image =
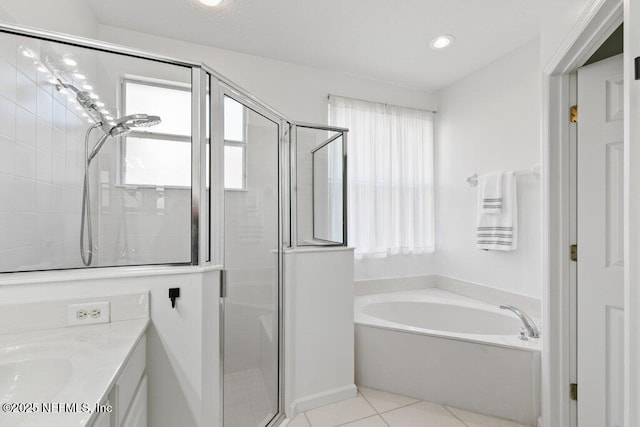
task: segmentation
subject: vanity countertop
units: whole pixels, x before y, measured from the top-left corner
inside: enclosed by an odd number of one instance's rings
[[[69,327],[12,334],[0,335],[0,401],[3,405],[0,411],[0,426],[59,426],[70,427],[90,425],[97,417],[96,405],[107,401],[107,394],[114,384],[133,350],[145,332],[149,322],[147,318],[91,325]]]

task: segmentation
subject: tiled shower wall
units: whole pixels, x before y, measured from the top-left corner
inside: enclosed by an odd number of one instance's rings
[[[0,34],[0,154],[0,255],[0,271],[80,267],[79,251],[80,213],[83,170],[82,158],[84,133],[88,125],[75,104],[56,90],[44,73],[38,71],[33,59],[24,56],[20,50],[23,42],[10,35]],[[33,52],[39,52],[38,41],[28,41]]]
[[[56,55],[49,43],[36,40],[0,33],[0,272],[76,268],[83,267],[80,255],[80,235],[84,165],[84,138],[90,123],[75,99],[58,91],[46,70],[38,71],[38,55]],[[126,188],[118,184],[119,138],[110,138],[91,165],[90,176],[94,255],[92,266],[132,265],[189,262],[191,253],[191,188]],[[171,78],[174,67],[161,68],[156,63],[122,56],[83,52],[71,47],[72,53],[80,57],[78,66],[89,82],[99,82],[95,90],[115,115],[119,103],[117,87],[123,74],[132,72],[141,76]],[[91,148],[102,132],[96,129],[90,141]],[[35,54],[33,58],[23,55],[25,47]]]

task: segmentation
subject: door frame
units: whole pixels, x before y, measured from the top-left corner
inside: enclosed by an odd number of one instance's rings
[[[571,287],[572,271],[573,266],[569,256],[569,248],[573,241],[571,210],[572,184],[572,174],[576,172],[571,163],[571,144],[572,132],[570,128],[569,113],[573,91],[571,74],[589,58],[614,30],[627,18],[628,0],[623,7],[623,0],[591,0],[570,33],[548,64],[543,69],[542,84],[543,92],[541,134],[542,182],[543,276],[543,322],[545,329],[543,336],[542,367],[542,426],[570,426],[576,406],[571,404],[569,389],[572,377],[571,368],[576,366],[572,359],[571,340],[575,338],[575,323]],[[626,409],[629,405],[625,404],[625,425],[637,425],[637,414],[630,414]],[[625,400],[631,399],[628,384],[634,382],[630,375],[625,375]],[[625,296],[625,316],[639,309],[630,307]],[[625,98],[628,91],[628,73],[625,73]],[[629,110],[625,104],[625,127],[628,120]],[[628,146],[628,133],[625,132],[625,151]],[[625,362],[633,354],[625,351]],[[625,295],[630,285],[625,278]],[[627,26],[625,26],[625,43],[627,42]],[[625,183],[628,176],[625,162]],[[625,65],[627,58],[627,50],[625,45]],[[628,212],[625,208],[625,226]],[[627,347],[628,332],[624,338]]]
[[[278,397],[277,412],[265,427],[278,426],[285,418],[285,350],[284,303],[285,299],[284,272],[284,250],[285,240],[288,240],[288,231],[285,227],[285,209],[287,186],[286,176],[289,172],[288,158],[283,155],[288,148],[285,144],[288,140],[290,122],[285,118],[234,87],[220,81],[217,90],[211,89],[213,95],[214,90],[218,95],[211,97],[212,106],[211,111],[216,113],[223,118],[224,110],[224,97],[228,96],[255,112],[278,125],[278,261]],[[226,272],[223,267],[221,273],[221,293],[219,301],[219,340],[220,344],[219,373],[219,403],[220,407],[219,416],[219,425],[224,427],[224,370],[225,298],[222,294],[225,285]],[[224,141],[221,125],[217,137],[217,163],[221,170],[220,175],[223,179],[224,163],[223,159]],[[223,195],[221,211],[223,220],[220,225],[221,229],[222,241],[226,241],[225,229],[224,200]],[[220,251],[222,264],[226,265],[224,244],[223,242]],[[226,191],[222,183],[222,192]],[[215,152],[212,146],[211,153]]]

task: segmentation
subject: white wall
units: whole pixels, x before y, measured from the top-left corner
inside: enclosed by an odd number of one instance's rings
[[[290,118],[297,121],[327,124],[327,97],[329,93],[419,108],[432,109],[436,106],[435,97],[424,92],[355,77],[345,74],[326,71],[270,59],[148,34],[100,24],[99,39],[127,46],[131,46],[180,58],[203,62]]]
[[[190,43],[109,26],[100,25],[99,38],[109,42],[135,47],[176,57],[204,62],[280,112],[297,121],[327,124],[327,97],[328,93],[411,107],[432,110],[437,108],[437,99],[434,95],[419,91],[354,77],[349,75],[316,69],[212,47]],[[383,277],[426,275],[434,273],[434,257],[430,255],[398,255],[381,259],[356,261],[354,267],[355,279]]]
[[[440,108],[437,116],[436,159],[436,225],[438,274],[536,297],[541,297],[540,181],[530,177],[518,178],[518,209],[519,237],[518,248],[515,252],[481,251],[475,248],[475,238],[477,187],[470,187],[465,179],[474,173],[480,174],[496,170],[520,170],[527,169],[540,162],[540,87],[539,46],[536,40],[522,46],[504,57],[440,92]]]
[[[354,381],[354,304],[354,288],[351,280],[353,265],[353,250],[347,248],[323,249],[311,248],[285,252],[285,324],[289,326],[285,331],[285,409],[288,416],[293,416],[298,412],[357,396]]]
[[[542,0],[541,5],[540,38],[540,48],[541,68],[545,67],[568,36],[579,19],[581,13],[600,0]]]
[[[98,32],[96,16],[88,1],[82,0],[70,0],[40,1],[36,2],[20,0],[3,0],[0,6],[0,19],[21,25],[80,36],[90,38],[96,38]]]

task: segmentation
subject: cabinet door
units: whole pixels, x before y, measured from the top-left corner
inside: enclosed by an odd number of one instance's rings
[[[93,427],[110,427],[111,415],[110,413],[103,413],[99,415],[97,419],[93,425]]]
[[[128,411],[122,423],[122,427],[147,427],[147,378],[145,374],[141,380],[132,401]]]

